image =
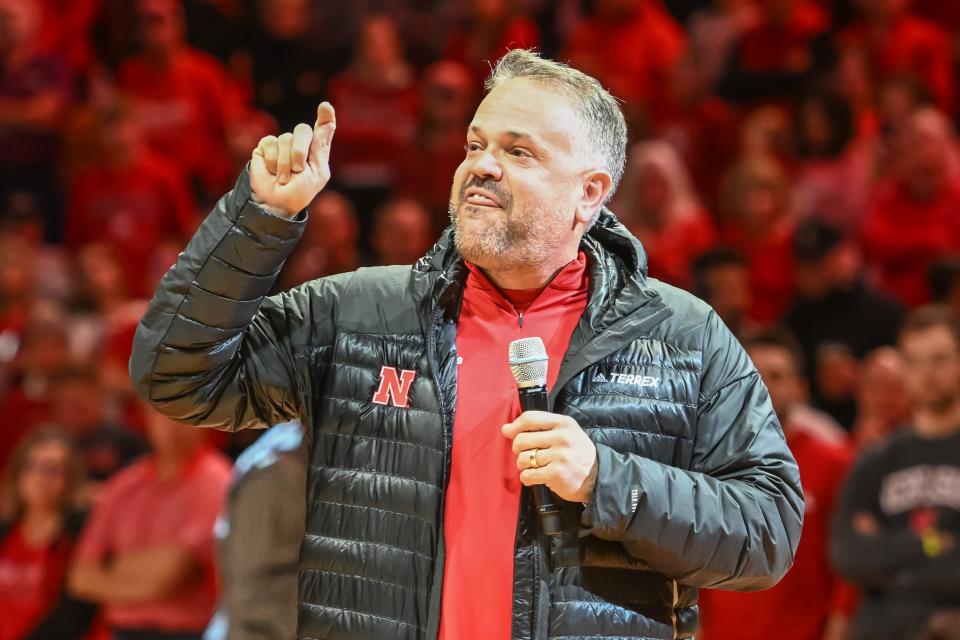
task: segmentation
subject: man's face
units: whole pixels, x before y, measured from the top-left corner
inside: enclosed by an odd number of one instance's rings
[[[479,106],[467,134],[466,157],[455,173],[451,192],[450,211],[457,248],[465,259],[487,269],[516,269],[544,263],[575,241],[582,232],[576,221],[577,202],[583,195],[583,179],[587,167],[577,152],[583,123],[566,97],[536,82],[525,79],[512,79],[492,90]]]
[[[899,347],[904,360],[904,371],[907,390],[916,407],[936,411],[944,410],[952,405],[960,391],[960,352],[956,338],[946,326],[933,326],[928,328],[908,332],[901,337]]]
[[[800,374],[790,353],[787,349],[773,345],[758,345],[749,349],[749,355],[768,389],[775,412],[782,423],[786,422],[790,409],[806,400],[806,385]]]

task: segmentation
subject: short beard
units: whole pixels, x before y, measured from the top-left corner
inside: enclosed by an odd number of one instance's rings
[[[464,259],[486,269],[508,270],[541,263],[550,259],[557,249],[558,224],[556,203],[539,202],[534,210],[521,212],[516,215],[511,197],[500,190],[498,184],[486,180],[471,182],[467,181],[461,188],[456,200],[451,199],[448,209],[453,229],[453,239],[457,250]],[[464,208],[475,206],[465,203],[464,193],[471,186],[482,188],[499,198],[506,220],[500,219],[489,226],[481,233],[466,231],[461,221]]]

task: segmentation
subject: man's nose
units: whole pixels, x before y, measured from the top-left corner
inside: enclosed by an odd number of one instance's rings
[[[479,179],[490,178],[496,180],[500,180],[502,176],[502,170],[498,161],[490,149],[484,150],[481,155],[475,159],[470,168],[470,172]]]

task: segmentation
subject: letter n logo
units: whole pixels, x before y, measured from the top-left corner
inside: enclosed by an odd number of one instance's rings
[[[398,376],[397,368],[384,366],[381,369],[381,378],[379,386],[372,399],[373,403],[384,405],[391,404],[396,407],[407,408],[408,395],[414,379],[417,372],[410,370],[402,370]]]

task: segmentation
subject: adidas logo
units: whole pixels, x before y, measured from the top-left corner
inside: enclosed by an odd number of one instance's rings
[[[652,387],[659,384],[661,379],[649,376],[619,373],[610,373],[608,378],[602,372],[598,372],[591,380],[595,383],[608,383],[636,385],[642,387]]]

